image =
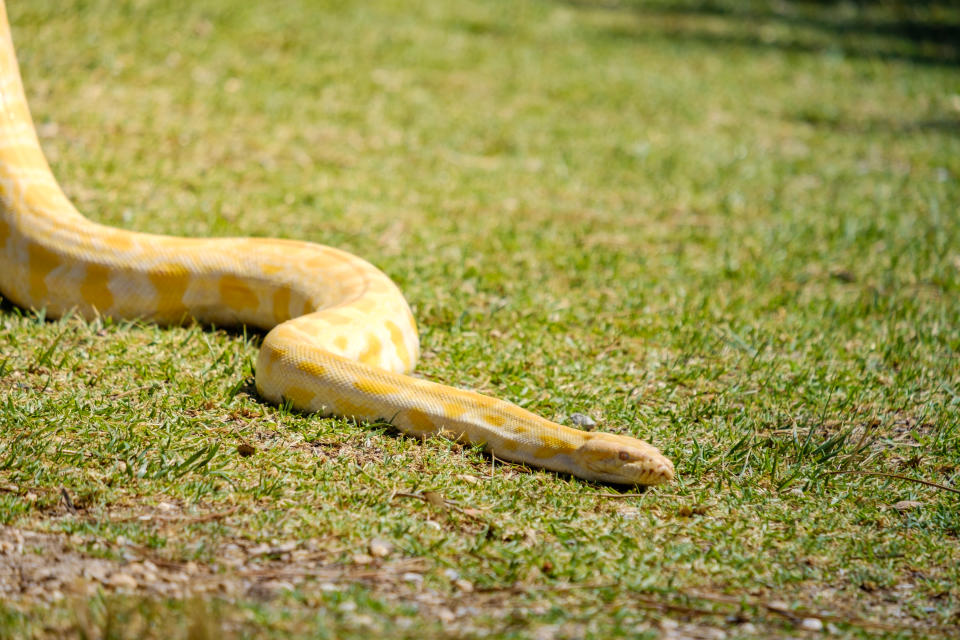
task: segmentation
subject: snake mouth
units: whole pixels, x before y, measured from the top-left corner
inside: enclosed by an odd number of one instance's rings
[[[637,472],[642,475],[641,484],[650,485],[655,485],[664,484],[672,481],[675,476],[675,469],[673,463],[665,457],[659,455],[658,459],[651,460],[643,464],[635,463],[633,464],[638,467]]]
[[[667,458],[657,461],[645,461],[635,462],[613,466],[605,464],[588,464],[584,465],[596,481],[619,485],[634,485],[651,486],[669,483],[675,478],[675,471],[672,463]]]
[[[619,484],[628,484],[650,486],[663,484],[673,481],[675,473],[672,463],[664,457],[661,461],[645,461],[630,463],[622,466],[613,474],[616,478],[615,482]]]

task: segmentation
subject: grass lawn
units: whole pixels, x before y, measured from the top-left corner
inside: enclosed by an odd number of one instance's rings
[[[504,397],[551,418],[588,413],[602,429],[646,438],[676,462],[679,478],[670,485],[633,493],[505,463],[449,441],[406,438],[386,427],[297,414],[260,401],[251,384],[259,333],[197,326],[163,328],[137,322],[58,320],[4,302],[0,308],[0,637],[473,637],[548,638],[817,636],[958,636],[960,621],[960,9],[953,3],[547,1],[419,2],[11,0],[8,8],[26,88],[44,148],[69,197],[92,219],[128,229],[189,236],[280,236],[335,245],[371,260],[399,283],[419,320],[424,351],[419,375]]]

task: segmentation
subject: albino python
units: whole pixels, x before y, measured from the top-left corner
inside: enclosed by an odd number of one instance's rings
[[[0,293],[23,308],[45,309],[50,318],[75,310],[88,318],[99,315],[176,324],[187,318],[219,325],[249,324],[267,330],[256,364],[256,388],[263,398],[275,403],[289,402],[298,409],[371,421],[384,419],[405,433],[419,437],[436,434],[480,445],[497,457],[605,483],[652,485],[673,480],[673,464],[649,443],[627,436],[577,430],[547,420],[503,400],[411,377],[420,350],[415,321],[402,294],[389,278],[366,261],[340,250],[311,243],[274,239],[195,239],[143,234],[103,226],[84,219],[63,194],[41,150],[25,98],[4,4],[0,1]]]

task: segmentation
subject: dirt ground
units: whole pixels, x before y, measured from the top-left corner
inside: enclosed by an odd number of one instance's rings
[[[408,628],[427,621],[444,635],[479,637],[509,630],[531,638],[577,638],[590,633],[589,624],[552,625],[541,620],[550,607],[565,603],[579,607],[590,585],[569,585],[543,589],[531,584],[507,590],[483,591],[446,569],[452,589],[431,588],[425,578],[434,569],[427,558],[397,558],[387,542],[375,539],[344,562],[330,561],[334,553],[322,540],[270,545],[234,540],[219,548],[214,564],[166,559],[158,551],[119,539],[107,547],[81,535],[46,533],[4,526],[0,531],[0,599],[13,609],[33,613],[58,603],[83,601],[99,594],[141,597],[148,599],[213,599],[232,602],[267,602],[297,591],[310,608],[330,606],[323,596],[359,585],[368,588],[373,597],[410,614],[379,621],[349,601],[342,601],[336,612],[350,628]],[[800,611],[772,598],[744,600],[711,593],[692,594],[693,600],[679,601],[649,594],[634,594],[625,600],[606,603],[641,613],[633,629],[671,640],[691,638],[719,640],[730,637],[843,636],[855,631],[914,636],[949,636],[960,628],[943,629],[924,623],[898,605],[901,594],[881,592],[863,593],[850,603],[847,595],[824,590],[804,597],[811,604]],[[69,623],[48,625],[45,630],[54,637],[83,623],[82,616]],[[163,514],[147,514],[140,518],[159,518]],[[859,616],[842,614],[854,610]]]

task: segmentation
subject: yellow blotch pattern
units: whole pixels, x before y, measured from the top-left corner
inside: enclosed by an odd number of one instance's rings
[[[324,321],[332,325],[342,325],[351,324],[352,320],[348,317],[346,317],[338,313],[330,311],[328,311],[323,314]]]
[[[5,244],[10,234],[10,229],[8,224],[2,219],[0,219],[0,246]]]
[[[281,272],[285,269],[283,266],[265,263],[260,266],[262,272],[269,275],[273,275]]]
[[[393,321],[386,321],[385,325],[390,334],[392,343],[395,347],[397,355],[406,368],[409,368],[411,364],[410,354],[405,341],[403,333],[399,327]]]
[[[361,419],[371,419],[376,416],[370,416],[368,410],[362,406],[353,402],[346,398],[340,397],[335,400],[336,404],[335,414],[339,415]]]
[[[474,404],[486,408],[492,407],[500,403],[499,401],[491,397],[482,395],[475,392],[456,389],[451,389],[449,393],[454,396],[469,404]]]
[[[502,416],[495,414],[489,413],[483,414],[483,419],[489,423],[495,426],[502,426],[506,421]]]
[[[305,409],[310,407],[315,394],[311,391],[302,387],[291,385],[286,388],[283,393],[283,397],[293,403],[296,407]]]
[[[37,211],[56,211],[62,208],[65,202],[65,198],[60,190],[56,185],[48,184],[39,184],[35,183],[31,187],[26,195],[31,208]]]
[[[577,447],[563,440],[545,434],[541,434],[541,439],[540,446],[535,450],[533,454],[535,458],[548,458],[561,453],[572,453]]]
[[[257,308],[259,302],[256,294],[242,279],[231,276],[221,276],[219,284],[219,293],[223,304],[228,307],[234,309],[242,309],[247,310]]]
[[[273,313],[274,321],[278,323],[289,319],[290,314],[289,310],[292,291],[287,287],[281,287],[274,292],[273,299]]]
[[[158,316],[169,316],[173,314],[183,313],[185,309],[183,299],[190,283],[191,277],[185,266],[176,264],[161,265],[147,273],[147,276],[158,295]]]
[[[302,372],[315,377],[323,376],[326,372],[325,367],[315,362],[304,360],[296,363],[296,368]]]
[[[360,378],[354,382],[354,386],[361,391],[377,395],[388,395],[396,393],[400,390],[396,385],[367,378]]]
[[[518,406],[510,404],[505,404],[502,408],[503,411],[511,415],[515,418],[519,420],[525,420],[530,418],[531,414],[526,410]]]
[[[354,301],[352,305],[353,308],[363,312],[367,312],[376,310],[379,306],[377,300],[367,299],[359,299],[361,300]]]
[[[358,360],[363,363],[373,366],[378,366],[380,356],[382,349],[382,344],[378,338],[372,335],[368,339],[368,346],[359,356]]]
[[[443,401],[442,405],[445,415],[451,418],[458,418],[468,411],[464,406],[458,403]]]
[[[133,242],[126,234],[116,233],[106,233],[98,238],[98,239],[112,249],[119,251],[127,251],[135,248]]]
[[[45,277],[62,263],[57,254],[38,245],[30,244],[28,248],[29,266],[29,295],[32,303],[38,306],[46,306],[48,290]]]
[[[427,434],[436,431],[436,426],[428,415],[424,412],[418,409],[413,408],[406,411],[405,416],[412,427],[422,434]]]
[[[107,312],[114,306],[114,297],[109,288],[110,270],[102,265],[92,264],[87,266],[85,276],[80,288],[80,292],[84,301],[100,312]]]

